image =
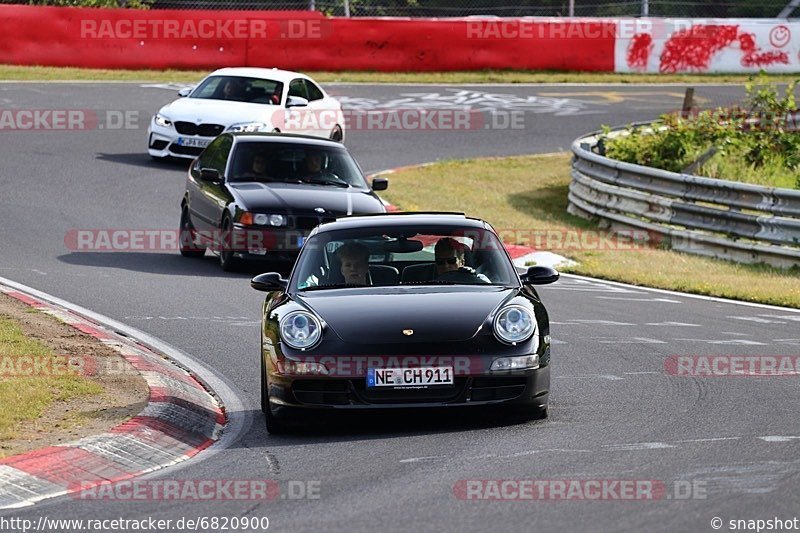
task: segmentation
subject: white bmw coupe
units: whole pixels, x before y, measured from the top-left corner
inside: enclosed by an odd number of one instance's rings
[[[275,132],[303,134],[327,138],[343,143],[345,138],[345,122],[340,103],[329,95],[315,82],[304,74],[276,69],[256,68],[223,68],[213,72],[193,88],[185,88],[179,91],[180,98],[161,108],[153,117],[148,128],[148,153],[155,159],[173,157],[193,159],[216,137],[223,132]]]

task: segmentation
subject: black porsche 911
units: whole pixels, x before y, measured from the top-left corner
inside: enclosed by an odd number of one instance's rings
[[[230,270],[243,260],[266,259],[295,259],[306,237],[315,226],[343,215],[382,213],[387,211],[375,191],[387,189],[388,180],[374,177],[370,187],[357,163],[341,143],[309,136],[262,133],[226,133],[216,138],[193,162],[188,172],[185,192],[181,204],[180,237],[180,252],[185,257],[202,257],[209,248],[218,252],[222,269]]]
[[[287,281],[277,273],[260,274],[251,281],[252,288],[268,292],[262,312],[261,400],[268,431],[278,433],[297,423],[312,422],[319,413],[370,409],[498,405],[537,418],[547,415],[549,387],[550,343],[548,315],[533,285],[556,282],[560,274],[548,267],[533,266],[520,275],[490,224],[461,214],[409,213],[346,217],[316,227],[306,241]]]

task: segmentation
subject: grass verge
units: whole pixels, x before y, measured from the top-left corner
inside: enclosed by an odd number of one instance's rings
[[[637,84],[689,83],[694,84],[709,83],[714,84],[731,83],[740,84],[746,82],[751,76],[742,74],[622,74],[614,73],[492,70],[476,71],[397,73],[373,72],[308,72],[308,74],[322,83],[340,82],[349,83],[396,83],[451,84],[462,83],[475,84],[498,83],[585,83],[608,84],[614,83]],[[122,70],[32,66],[0,65],[0,80],[31,81],[61,81],[66,80],[99,81],[160,82],[195,83],[208,74],[211,70]],[[795,79],[797,75],[785,74],[770,75],[770,79],[777,82],[788,82]]]
[[[546,235],[540,242],[563,245],[563,249],[551,250],[576,260],[580,265],[563,270],[589,276],[646,286],[747,301],[800,308],[800,271],[786,271],[762,265],[745,265],[665,250],[620,244],[615,248],[597,245],[607,234],[590,222],[566,213],[571,157],[567,154],[447,161],[428,166],[403,170],[390,175],[391,187],[381,196],[402,210],[462,211],[490,222],[509,245],[509,236],[518,236],[511,244],[532,245],[531,237]]]
[[[19,427],[25,423],[37,419],[55,402],[62,402],[81,397],[102,394],[104,388],[84,377],[66,371],[63,376],[56,370],[63,367],[64,358],[55,355],[47,346],[35,339],[26,336],[16,321],[8,316],[0,315],[0,367],[3,371],[0,380],[0,404],[6,407],[0,411],[0,441],[16,438]],[[36,372],[36,364],[39,368],[52,370],[51,375],[45,375],[46,371]],[[28,372],[41,375],[25,376]]]

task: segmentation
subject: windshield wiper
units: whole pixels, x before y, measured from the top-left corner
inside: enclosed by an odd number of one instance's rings
[[[349,183],[339,180],[300,180],[304,183],[322,185],[331,185],[343,188],[348,188],[353,187]]]
[[[436,279],[432,280],[428,280],[412,281],[403,282],[402,285],[456,285],[457,283],[452,281],[446,280],[441,280]]]
[[[359,288],[368,287],[369,285],[356,284],[342,283],[332,284],[309,286],[298,290],[301,291],[309,291],[329,289],[350,288]]]

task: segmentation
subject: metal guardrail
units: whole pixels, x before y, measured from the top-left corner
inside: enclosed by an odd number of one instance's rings
[[[586,218],[600,219],[606,222],[612,231],[619,231],[630,237],[632,231],[670,249],[748,263],[765,263],[784,268],[800,264],[800,190],[765,187],[666,171],[609,159],[594,152],[601,133],[597,132],[575,140],[573,144],[572,181],[569,188],[569,213]]]

